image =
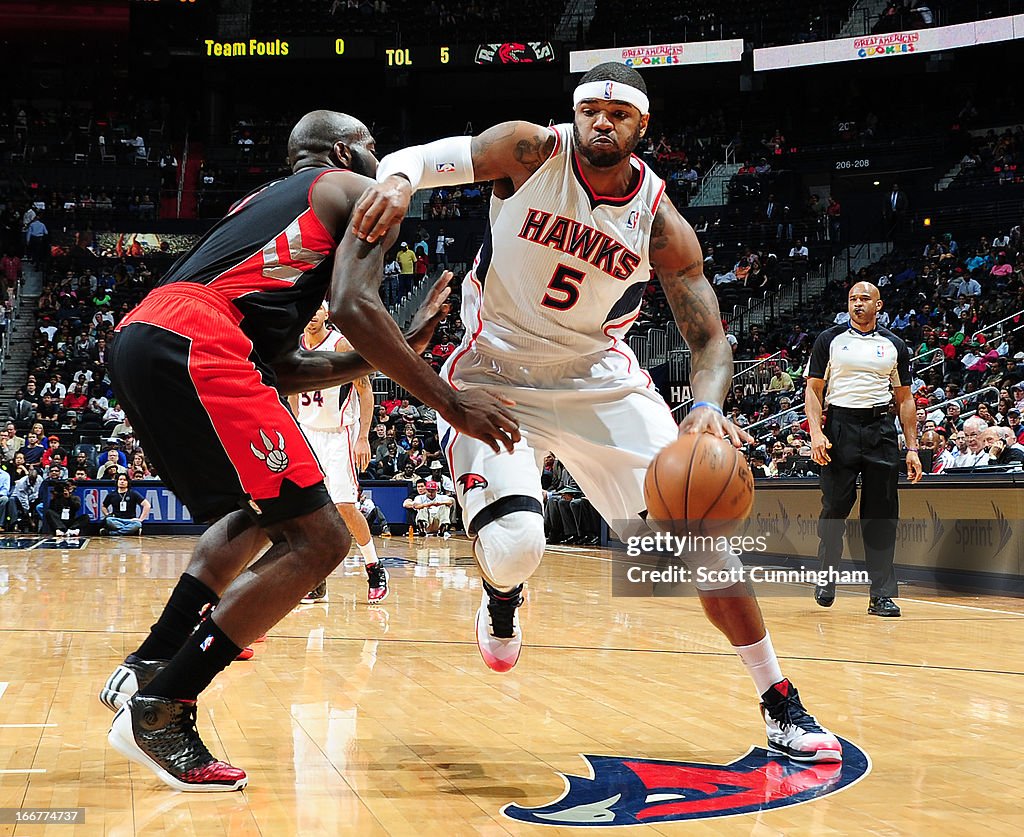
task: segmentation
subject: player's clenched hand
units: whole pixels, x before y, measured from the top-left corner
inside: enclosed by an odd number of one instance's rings
[[[449,284],[453,276],[453,272],[445,270],[437,279],[427,297],[414,316],[406,336],[407,341],[418,354],[424,352],[431,342],[435,330],[438,323],[450,310],[450,305],[447,300],[451,292]]]
[[[517,420],[508,408],[514,406],[514,402],[481,389],[456,391],[455,398],[456,406],[451,412],[443,416],[456,430],[487,443],[496,453],[500,453],[502,446],[510,453],[520,437]]]
[[[736,447],[753,442],[753,438],[748,433],[726,418],[719,412],[708,407],[694,407],[679,425],[679,435],[690,433],[694,434],[706,432],[727,439]]]
[[[381,182],[369,186],[356,204],[352,216],[352,232],[359,238],[374,243],[383,237],[391,228],[400,224],[408,210],[412,194],[411,182],[399,175],[391,175]]]

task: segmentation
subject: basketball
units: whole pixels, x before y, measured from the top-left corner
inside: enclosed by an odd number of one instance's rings
[[[645,478],[644,491],[649,519],[674,534],[729,536],[741,521],[749,516],[753,501],[753,477],[742,453],[726,439],[708,433],[684,434],[659,452],[648,467]]]

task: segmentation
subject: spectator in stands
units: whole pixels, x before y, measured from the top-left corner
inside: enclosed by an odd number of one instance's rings
[[[420,416],[418,408],[406,398],[401,400],[400,405],[394,412],[393,415],[399,416],[407,422],[411,421],[415,422]]]
[[[96,475],[96,479],[100,480],[107,479],[113,479],[120,474],[127,474],[127,468],[121,464],[118,450],[115,448],[109,448],[106,452],[106,458],[98,467]]]
[[[407,463],[411,463],[417,472],[426,467],[427,463],[420,438],[417,435],[410,438],[410,444],[409,448],[403,455],[401,459],[401,466],[404,467]]]
[[[58,401],[62,401],[66,394],[66,387],[60,380],[59,374],[52,374],[48,382],[45,384],[40,392],[41,397],[49,396]]]
[[[407,452],[412,446],[413,439],[416,439],[416,429],[414,424],[407,423],[404,428],[403,434],[398,440],[398,446]]]
[[[1015,407],[1011,407],[1007,413],[1007,427],[1013,432],[1016,443],[1024,444],[1024,426],[1021,421],[1021,411]]]
[[[989,427],[981,432],[981,444],[987,455],[987,461],[978,464],[1005,466],[1013,466],[1017,469],[1024,467],[1024,448],[1017,444],[1013,431],[1006,427]]]
[[[455,352],[457,348],[456,344],[452,341],[449,334],[446,330],[439,331],[438,341],[431,351],[432,356],[442,362]]]
[[[139,492],[131,489],[128,474],[119,473],[116,478],[116,488],[105,496],[102,506],[106,514],[102,525],[105,532],[112,535],[140,534],[143,523],[150,513],[151,505]]]
[[[6,470],[0,469],[0,526],[5,532],[9,529],[10,523],[16,520],[17,514],[16,504],[12,506],[11,497],[11,493],[12,483],[10,474]]]
[[[794,423],[799,423],[799,416],[797,412],[791,408],[791,399],[784,395],[779,402],[779,409],[781,414],[779,417],[780,424],[788,426]]]
[[[48,257],[48,247],[49,231],[37,214],[28,225],[25,232],[26,254],[31,261],[38,263],[45,263]]]
[[[43,481],[34,465],[28,464],[26,468],[26,475],[20,478],[15,484],[13,496],[17,504],[18,519],[15,527],[21,532],[34,531],[38,528],[39,518],[35,508],[38,500],[38,493]]]
[[[411,484],[415,483],[418,478],[413,464],[406,460],[401,470],[396,473],[391,479],[397,482],[405,482]]]
[[[937,474],[942,473],[948,468],[955,467],[955,457],[946,448],[946,441],[942,434],[934,430],[926,430],[919,438],[920,455],[922,462],[922,469],[924,474]]]
[[[790,375],[779,366],[773,366],[773,374],[767,386],[766,392],[770,394],[783,393],[790,393],[794,392],[795,388],[793,381]]]
[[[27,398],[24,389],[20,388],[16,390],[14,399],[8,404],[8,418],[17,424],[25,425],[33,419],[35,412],[35,404]]]
[[[829,240],[835,243],[840,242],[841,230],[841,206],[834,196],[830,196],[828,200],[828,205],[826,209],[826,214],[828,221]]]
[[[152,479],[152,475],[144,454],[141,450],[136,450],[132,455],[131,463],[128,469],[128,477],[133,482],[141,480],[145,480]]]
[[[413,285],[415,262],[415,254],[408,246],[408,242],[402,241],[395,258],[399,266],[399,298],[402,298],[412,290]]]
[[[5,464],[13,461],[15,454],[24,448],[25,444],[25,439],[17,435],[16,425],[12,422],[8,422],[4,430],[2,439],[0,439],[0,456]]]
[[[957,468],[968,468],[986,464],[988,457],[983,445],[981,435],[989,425],[985,420],[976,415],[964,421],[963,432],[967,450],[962,449],[955,462]]]
[[[442,227],[438,232],[435,247],[435,262],[446,269],[449,263],[448,257],[449,247],[454,243],[455,239],[447,235]]]
[[[87,403],[87,397],[81,392],[81,388],[79,384],[73,382],[68,389],[67,393],[64,398],[62,404],[63,409],[77,411],[84,409]]]
[[[30,431],[26,437],[26,442],[24,450],[25,460],[27,464],[35,465],[39,464],[46,449],[40,440],[40,434],[36,431]]]
[[[429,265],[427,257],[417,253],[414,266],[414,279],[415,285],[418,285],[426,278]]]
[[[976,271],[968,276],[966,280],[961,282],[957,294],[958,298],[980,298],[981,294],[981,287],[980,283],[976,277]]]

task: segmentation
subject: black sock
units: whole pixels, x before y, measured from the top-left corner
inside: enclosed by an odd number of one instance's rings
[[[151,633],[133,655],[141,660],[165,660],[173,657],[192,633],[208,608],[219,603],[219,597],[209,588],[193,576],[184,572],[179,579],[157,622],[151,626]]]
[[[233,661],[241,651],[216,624],[212,617],[206,619],[169,662],[166,668],[158,674],[148,686],[140,690],[140,694],[180,700],[195,700],[217,675]]]

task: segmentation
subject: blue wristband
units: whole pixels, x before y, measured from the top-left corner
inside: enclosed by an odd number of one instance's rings
[[[721,407],[711,402],[703,401],[699,401],[694,403],[692,409],[695,409],[703,407],[709,408],[721,415],[725,415]]]

